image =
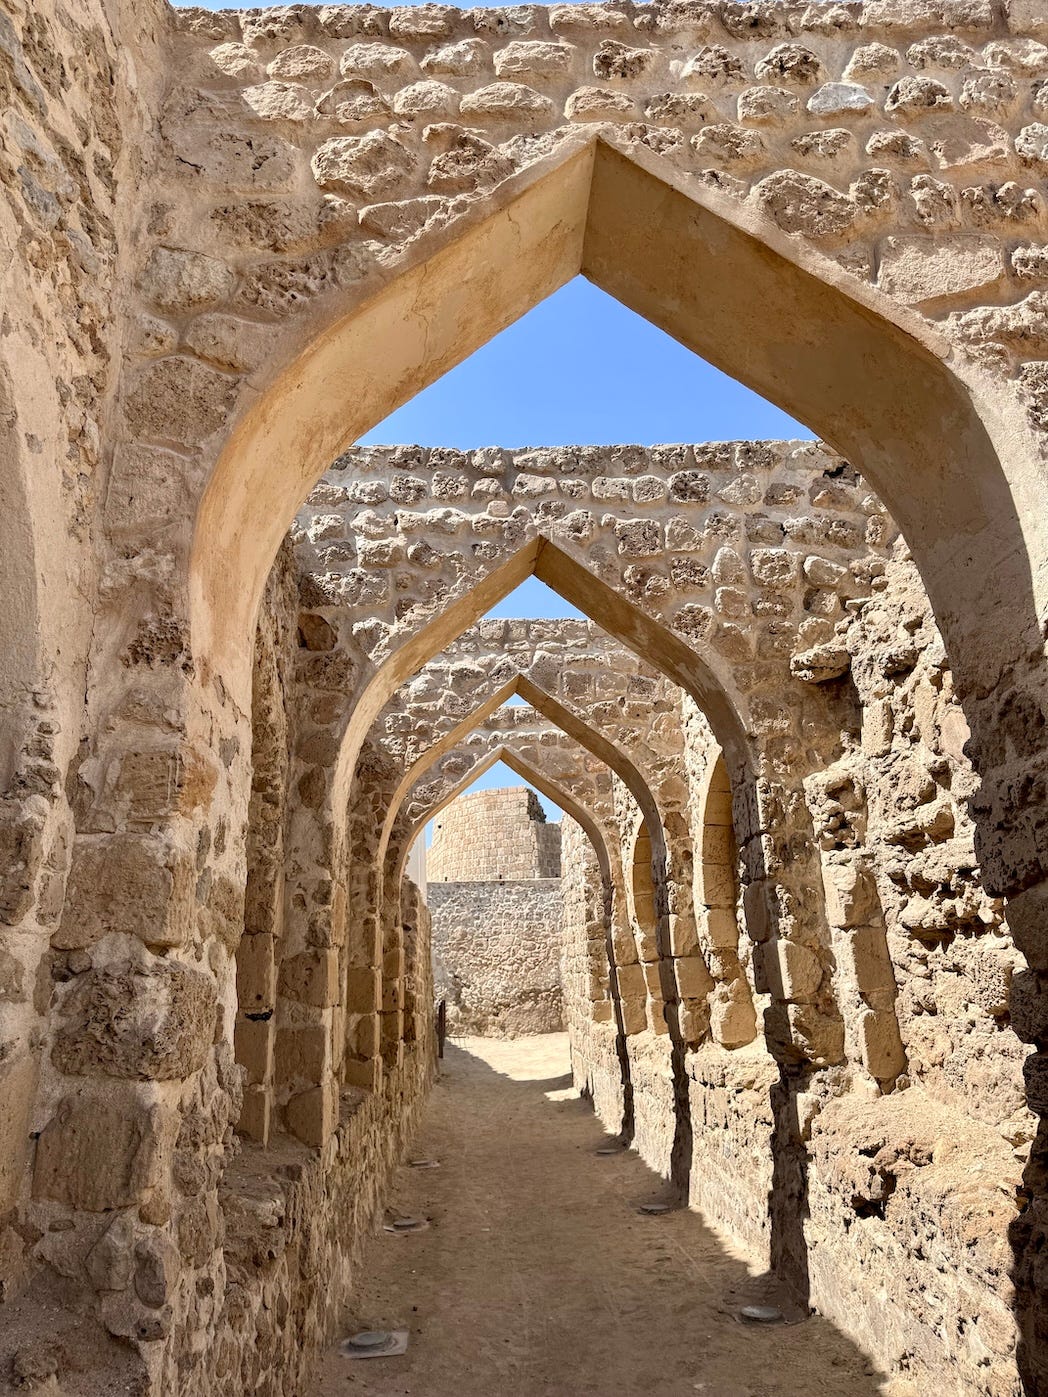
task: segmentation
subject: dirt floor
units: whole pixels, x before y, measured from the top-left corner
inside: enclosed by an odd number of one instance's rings
[[[356,1305],[346,1317],[345,1334],[373,1328],[410,1330],[407,1354],[360,1361],[329,1351],[312,1397],[367,1393],[427,1397],[685,1397],[859,1397],[887,1391],[864,1356],[826,1321],[816,1317],[793,1325],[757,1326],[739,1321],[740,1306],[768,1298],[762,1283],[708,1231],[697,1214],[679,1210],[660,1216],[639,1216],[636,1205],[665,1196],[663,1183],[630,1151],[603,1158],[595,1150],[610,1143],[589,1107],[570,1087],[566,1034],[508,1042],[465,1038],[450,1045],[411,1159],[439,1159],[440,1168],[401,1168],[389,1214],[428,1218],[427,1230],[398,1236],[379,1228],[365,1257]]]

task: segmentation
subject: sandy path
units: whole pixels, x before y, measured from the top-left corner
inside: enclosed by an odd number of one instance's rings
[[[448,1045],[442,1081],[435,1087],[412,1158],[439,1158],[440,1169],[401,1168],[392,1205],[398,1212],[431,1218],[429,1230],[407,1236],[378,1231],[369,1244],[354,1312],[346,1317],[345,1332],[377,1327],[410,1329],[408,1354],[358,1363],[329,1351],[312,1397],[367,1393],[427,1397],[618,1397],[863,1397],[884,1391],[863,1356],[825,1321],[816,1318],[797,1325],[760,1328],[738,1322],[738,1305],[763,1298],[761,1285],[707,1230],[697,1214],[679,1211],[660,1217],[639,1216],[635,1204],[661,1196],[662,1184],[633,1153],[600,1158],[594,1151],[607,1141],[589,1107],[569,1089],[566,1034],[509,1042],[472,1039]]]

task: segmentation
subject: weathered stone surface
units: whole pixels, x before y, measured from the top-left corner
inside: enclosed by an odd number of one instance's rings
[[[95,1213],[138,1203],[144,1192],[158,1184],[165,1158],[167,1133],[158,1108],[145,1106],[133,1096],[115,1092],[103,1094],[87,1089],[62,1099],[38,1138],[33,1179],[33,1196]]]
[[[878,284],[889,293],[911,302],[917,302],[958,295],[991,285],[1003,276],[1005,270],[1002,249],[993,238],[974,235],[963,241],[957,239],[946,253],[932,238],[890,238],[882,246]]]
[[[631,786],[541,715],[489,721],[443,753],[432,784],[444,792],[509,737],[595,811],[608,868],[579,852],[566,892],[572,936],[565,1003],[583,1077],[607,1120],[621,1107],[615,1034],[630,1040],[639,1146],[660,1170],[666,1129],[686,1100],[696,1123],[691,1197],[768,1265],[768,1198],[802,1178],[813,1303],[913,1382],[1008,1393],[1017,1386],[1005,1277],[1015,1275],[1030,1390],[1043,1386],[1038,1166],[1021,1217],[1012,1202],[1032,1138],[1013,1023],[1041,1036],[1043,981],[1024,979],[998,894],[1017,894],[1015,941],[1045,971],[1037,892],[1045,875],[1043,606],[1044,430],[1048,429],[1044,9],[1026,0],[874,0],[864,6],[579,5],[461,12],[441,5],[218,10],[43,0],[4,19],[4,313],[0,375],[3,481],[2,851],[3,1194],[0,1295],[54,1269],[78,1286],[124,1280],[124,1261],[98,1246],[103,1220],[67,1222],[62,1207],[136,1207],[133,1282],[85,1304],[85,1323],[146,1346],[155,1391],[298,1390],[318,1339],[348,1297],[352,1257],[428,1079],[426,910],[386,878],[409,820],[385,822],[401,776],[495,693],[494,666],[426,667],[483,588],[535,565],[709,702],[733,777],[739,851],[711,789],[715,737],[666,675],[604,651],[604,665],[575,662],[575,631],[502,637],[539,686],[635,763]],[[327,476],[293,530],[309,565],[263,580],[299,502],[345,442],[582,267],[603,286],[645,286],[641,309],[841,443],[848,460],[752,444],[358,456]],[[182,1123],[178,1179],[145,1186],[143,1112],[157,1089]],[[254,1147],[290,1128],[321,1149],[274,1182]],[[905,529],[944,626],[940,638],[887,510],[853,475],[867,461]],[[246,1259],[223,1255],[219,1179],[233,1216],[260,1215]],[[642,788],[667,848],[638,852]],[[199,1274],[174,1283],[163,1244],[176,1236]],[[398,706],[368,687],[378,674],[412,693]],[[787,1101],[778,1056],[811,1081]],[[852,862],[864,875],[850,891],[822,875]],[[631,993],[613,1001],[608,943]]]
[[[91,971],[80,978],[62,1004],[64,1025],[52,1050],[53,1061],[63,1071],[73,1074],[105,1073],[112,1076],[144,1080],[183,1078],[202,1068],[214,1035],[217,1004],[213,982],[208,975],[172,961],[153,958],[140,963],[124,962]]]

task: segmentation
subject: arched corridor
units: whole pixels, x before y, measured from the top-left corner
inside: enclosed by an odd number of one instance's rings
[[[443,1211],[419,1241],[432,1313],[454,1338],[463,1319],[437,1281],[442,1260],[469,1273],[468,1319],[489,1355],[471,1368],[424,1324],[402,1367],[359,1364],[353,1382],[427,1392],[426,1352],[448,1391],[559,1390],[542,1362],[544,1302],[570,1319],[605,1303],[559,1391],[597,1391],[582,1362],[599,1345],[624,1393],[767,1390],[741,1363],[782,1350],[780,1389],[806,1391],[791,1364],[824,1352],[829,1392],[1035,1397],[1048,1389],[1048,670],[1048,190],[1048,26],[1033,0],[631,1],[462,9],[437,4],[172,8],[165,0],[7,1],[0,23],[5,99],[0,186],[3,651],[0,657],[0,1386],[86,1397],[305,1397],[321,1355],[371,1294],[370,1323],[407,1319],[405,1277],[381,1259],[374,1230],[401,1189]],[[821,438],[541,445],[358,444],[391,413],[580,276]],[[476,1310],[510,1304],[464,1243],[507,1170],[520,1184],[497,1201],[504,1246],[516,1246],[532,1348],[511,1335],[509,1367]],[[717,1283],[745,1286],[748,1267],[796,1324],[749,1332],[717,1310]],[[554,1030],[568,1039],[565,1097],[495,1069],[546,1050],[500,1040]],[[458,1146],[433,1174],[398,1174],[416,1139],[477,1139],[476,1174]],[[492,616],[516,589],[537,580],[577,615]],[[673,1203],[664,1225],[620,1206],[635,1178]],[[484,1040],[438,1078],[438,1023]],[[532,792],[507,805],[469,793],[503,765]],[[424,827],[440,818],[434,880],[427,887]],[[658,1376],[636,1365],[642,1336],[667,1366]],[[542,1210],[563,1224],[549,1243],[525,1219]]]

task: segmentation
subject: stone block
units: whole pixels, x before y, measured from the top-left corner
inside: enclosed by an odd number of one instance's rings
[[[710,907],[705,910],[705,923],[706,937],[711,947],[719,949],[735,950],[738,946],[739,926],[734,907]]]
[[[34,885],[43,861],[44,814],[42,810],[30,808],[22,804],[5,803],[0,810],[0,920],[12,926],[20,922],[32,906]]]
[[[823,874],[827,918],[831,925],[844,928],[863,925],[880,918],[880,907],[875,883],[870,873],[854,861],[843,863],[823,863]]]
[[[816,994],[822,981],[823,972],[821,963],[816,953],[807,947],[796,942],[780,941],[775,944],[783,997],[788,1000],[800,1002],[810,1001]]]
[[[645,997],[641,999],[624,999],[621,1003],[621,1010],[624,1031],[628,1036],[643,1032],[647,1026],[647,1001]]]
[[[368,967],[356,967],[352,966],[348,968],[345,1001],[346,1012],[353,1014],[370,1014],[376,1012],[380,1006],[382,977],[379,970]]]
[[[617,972],[618,986],[620,995],[623,1000],[632,1000],[641,999],[646,993],[646,983],[644,969],[641,964],[635,963],[630,965],[622,965],[618,967]]]
[[[382,1058],[376,1055],[368,1059],[348,1058],[343,1062],[342,1075],[345,1085],[371,1091],[377,1091],[381,1087],[383,1072]]]
[[[971,292],[993,284],[1005,275],[1004,249],[998,239],[986,235],[954,235],[948,242],[928,236],[900,236],[887,238],[881,248],[878,283],[882,290],[905,301],[919,303]]]
[[[144,1195],[161,1181],[162,1169],[169,1150],[174,1122],[167,1121],[159,1107],[145,1104],[130,1088],[113,1087],[106,1091],[88,1090],[64,1097],[38,1139],[33,1178],[33,1196],[95,1213],[140,1203]]]
[[[276,1001],[276,939],[270,933],[244,934],[238,945],[236,955],[236,977],[238,1010],[241,1015],[272,1011]]]
[[[691,999],[704,998],[712,988],[713,982],[702,958],[698,954],[675,959],[674,964],[678,992],[682,998]]]
[[[146,946],[171,947],[183,944],[191,926],[193,913],[192,891],[197,877],[190,857],[149,836],[126,834],[78,838],[74,844],[65,905],[60,925],[51,942],[58,949],[87,948],[111,932],[137,936]]]
[[[276,1030],[274,1019],[270,1018],[261,1020],[238,1018],[234,1030],[235,1059],[237,1063],[245,1069],[247,1085],[266,1083],[271,1079],[273,1063],[273,1050]]]
[[[298,1139],[311,1147],[320,1147],[328,1140],[337,1122],[337,1097],[332,1084],[325,1084],[291,1097],[285,1107],[285,1120],[289,1131]]]
[[[695,923],[691,916],[682,916],[672,913],[666,917],[666,931],[670,954],[674,956],[688,955],[698,950],[698,937]]]
[[[355,1019],[349,1031],[347,1040],[354,1055],[361,1058],[370,1058],[378,1055],[380,1043],[380,1028],[378,1014],[372,1013]]]
[[[328,1070],[330,1061],[329,1029],[323,1023],[296,1028],[281,1027],[277,1032],[275,1055],[278,1083],[302,1082],[316,1084],[323,1080]]]
[[[103,1074],[115,1077],[163,1080],[186,1078],[203,1067],[214,1041],[218,1007],[215,983],[209,975],[177,962],[150,957],[140,963],[121,962],[81,975],[62,1004],[62,1027],[52,1048],[52,1059],[59,1070],[71,1074]]]
[[[906,1067],[906,1058],[901,1039],[897,1019],[893,1013],[883,1011],[867,1010],[860,1015],[858,1027],[863,1060],[870,1074],[880,1082],[893,1081]]]
[[[257,1084],[250,1084],[244,1087],[242,1108],[237,1125],[237,1132],[246,1138],[264,1145],[268,1143],[272,1119],[272,1093],[269,1087]]]
[[[339,959],[337,950],[330,948],[325,950],[309,951],[289,958],[281,964],[281,993],[288,999],[317,1007],[330,1007],[339,1000],[338,981]]]
[[[0,1214],[4,1214],[15,1205],[20,1191],[30,1151],[30,1129],[38,1076],[38,1064],[34,1055],[11,1056],[0,1068]]]

